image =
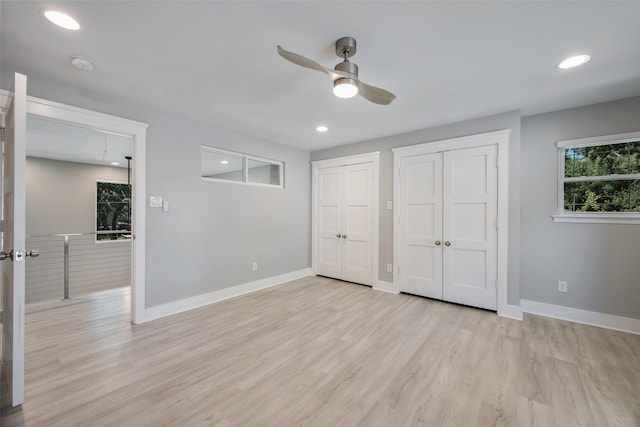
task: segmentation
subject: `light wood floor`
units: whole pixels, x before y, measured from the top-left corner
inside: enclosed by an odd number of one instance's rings
[[[529,315],[521,322],[500,318],[494,313],[407,295],[394,295],[324,278],[311,277],[138,326],[129,325],[128,294],[117,292],[30,307],[26,319],[26,403],[5,420],[8,425],[48,426],[382,426],[640,426],[640,336]]]

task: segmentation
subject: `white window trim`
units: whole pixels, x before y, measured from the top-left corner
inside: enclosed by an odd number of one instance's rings
[[[242,157],[242,181],[235,181],[201,176],[202,181],[207,181],[236,184],[258,186],[262,187],[277,188],[284,189],[284,161],[269,159],[243,153],[227,150],[205,145],[201,145],[201,152],[205,151],[218,154],[225,154],[237,157]],[[279,185],[251,182],[249,181],[248,170],[248,160],[253,160],[273,164],[279,166]]]
[[[587,147],[608,144],[617,144],[636,141],[640,138],[640,131],[633,132],[568,140],[556,141],[557,153],[557,181],[558,185],[557,190],[557,210],[556,214],[551,216],[554,222],[573,223],[596,223],[619,224],[640,224],[640,213],[632,212],[605,212],[601,213],[595,212],[569,212],[564,210],[564,183],[574,181],[590,181],[602,179],[621,179],[620,176],[614,177],[589,177],[584,179],[580,178],[565,178],[565,163],[564,152],[566,148]],[[628,175],[625,177],[633,179],[638,175]]]

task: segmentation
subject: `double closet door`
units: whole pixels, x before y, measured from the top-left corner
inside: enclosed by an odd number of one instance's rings
[[[314,204],[315,208],[314,219],[314,268],[316,274],[367,285],[372,285],[373,264],[373,195],[373,163],[368,162],[343,166],[323,167],[314,167]]]
[[[395,258],[397,267],[395,281],[403,292],[489,309],[496,310],[497,248],[497,144],[417,155],[396,155],[396,163],[399,197],[396,201],[398,212],[395,230],[397,234]]]

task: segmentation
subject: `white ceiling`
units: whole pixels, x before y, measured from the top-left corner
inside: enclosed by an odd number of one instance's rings
[[[220,126],[308,150],[313,150],[431,127],[437,125],[518,109],[525,115],[640,95],[640,1],[615,2],[541,1],[402,2],[264,1],[92,1],[79,2],[2,1],[2,66],[80,87],[94,96],[162,108]],[[361,81],[392,91],[398,98],[389,106],[374,105],[361,97],[345,100],[333,97],[330,79],[321,73],[299,67],[277,56],[277,44],[332,68],[339,60],[333,51],[336,38],[350,35],[358,40],[358,51],[352,61],[359,65]],[[52,26],[38,13],[46,4],[67,12],[79,21],[83,29],[75,33]],[[593,59],[580,69],[560,70],[555,67],[565,57],[588,52]],[[85,55],[95,62],[95,70],[86,73],[70,66],[71,55]],[[322,122],[330,129],[319,135],[314,128]]]
[[[109,133],[33,117],[28,117],[27,124],[27,156],[107,166],[114,166],[111,162],[118,162],[118,167],[127,167],[125,156],[132,156],[133,146],[132,137]]]

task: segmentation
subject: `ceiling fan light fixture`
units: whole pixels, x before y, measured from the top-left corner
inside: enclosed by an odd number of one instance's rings
[[[358,94],[358,88],[356,80],[349,78],[340,78],[335,81],[334,84],[333,92],[336,97],[343,98],[351,98]]]

